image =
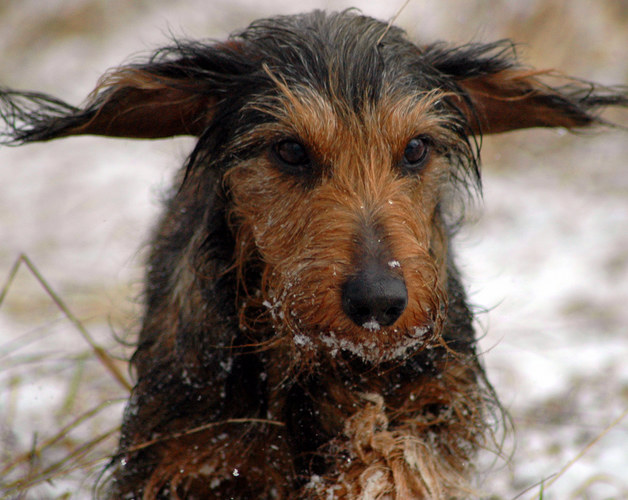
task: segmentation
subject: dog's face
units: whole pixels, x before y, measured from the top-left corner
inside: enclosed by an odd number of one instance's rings
[[[408,96],[385,95],[356,111],[313,91],[282,86],[272,109],[257,108],[272,115],[272,120],[240,136],[239,144],[258,144],[257,154],[229,168],[226,179],[233,205],[232,212],[238,234],[238,245],[256,255],[264,264],[262,295],[278,334],[288,335],[300,350],[324,351],[334,356],[344,349],[369,361],[381,361],[402,355],[435,336],[441,326],[446,272],[446,240],[439,207],[443,191],[450,181],[451,165],[447,158],[458,143],[446,126],[447,118],[437,107],[441,93],[426,93]]]
[[[474,155],[459,111],[448,101],[449,91],[435,83],[434,71],[426,65],[420,72],[419,48],[401,38],[399,30],[389,32],[390,46],[378,46],[382,24],[362,30],[363,18],[355,18],[353,26],[324,26],[324,31],[288,43],[289,36],[299,34],[262,23],[245,34],[246,40],[261,44],[262,81],[236,111],[239,117],[220,156],[237,160],[227,161],[225,181],[230,201],[230,219],[236,238],[239,265],[244,266],[252,260],[261,261],[262,275],[258,299],[247,297],[246,306],[262,304],[278,336],[292,344],[293,350],[310,358],[321,355],[336,357],[344,351],[372,364],[402,357],[439,339],[446,309],[447,237],[443,211],[444,197],[463,166],[474,165]],[[275,38],[270,43],[265,30],[274,30]]]

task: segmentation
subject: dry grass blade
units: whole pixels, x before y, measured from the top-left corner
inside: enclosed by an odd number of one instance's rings
[[[619,425],[628,415],[628,408],[627,408],[599,434],[592,440],[571,460],[557,473],[551,476],[552,477],[542,483],[545,490],[554,483],[569,469],[576,463],[597,443],[613,429]],[[535,495],[531,500],[538,500],[539,497]]]
[[[406,7],[410,2],[410,0],[406,0],[390,20],[386,28],[380,37],[377,41],[377,46],[380,43],[390,29],[397,19],[401,13]]]
[[[40,455],[46,449],[51,447],[59,442],[71,432],[75,428],[95,415],[99,413],[105,408],[116,401],[105,401],[89,411],[84,413],[65,426],[54,435],[39,445],[35,449],[14,458],[11,463],[0,470],[0,476],[5,476],[10,472],[21,464],[30,461],[34,455]],[[106,434],[107,436],[118,429],[108,432]]]
[[[73,431],[86,424],[113,405],[125,399],[131,386],[106,351],[97,344],[84,326],[50,285],[27,255],[21,254],[12,265],[5,283],[0,290],[0,305],[1,307],[22,265],[26,267],[52,300],[54,304],[80,333],[89,345],[89,354],[83,353],[75,360],[79,364],[61,408],[65,422],[52,436],[41,439],[36,431],[31,446],[26,451],[20,452],[15,451],[8,455],[0,468],[0,498],[21,498],[31,493],[31,489],[48,482],[67,476],[76,470],[93,468],[97,464],[111,459],[111,455],[106,452],[111,446],[105,443],[119,432],[119,426],[91,433],[87,436],[72,437]],[[82,363],[93,355],[105,369],[125,390],[125,394],[102,399],[94,406],[68,421],[73,401],[77,396],[79,384],[84,376]],[[45,358],[27,358],[29,362],[40,361]],[[26,360],[22,359],[17,366],[23,366]],[[47,457],[56,457],[50,462]]]
[[[284,427],[286,424],[282,422],[278,421],[264,419],[250,418],[235,418],[216,422],[212,422],[180,432],[156,438],[142,443],[127,449],[126,452],[130,453],[142,450],[158,443],[173,439],[175,439],[204,431],[217,426],[229,424],[245,424],[250,423],[271,425],[280,427]]]
[[[23,492],[36,485],[67,474],[72,471],[79,468],[84,468],[89,464],[94,464],[111,459],[110,455],[87,462],[82,459],[93,449],[99,444],[119,431],[119,426],[108,431],[85,443],[60,460],[47,467],[40,472],[30,474],[25,478],[21,478],[3,485],[3,492],[11,499],[13,494]],[[28,455],[32,455],[28,459],[37,455],[39,448]]]
[[[22,263],[26,266],[53,301],[81,334],[90,346],[93,352],[107,370],[121,386],[130,392],[132,388],[130,383],[117,367],[112,359],[104,349],[96,343],[87,330],[74,314],[70,310],[63,300],[51,287],[27,255],[21,253],[12,267],[7,280],[0,294],[0,307]]]

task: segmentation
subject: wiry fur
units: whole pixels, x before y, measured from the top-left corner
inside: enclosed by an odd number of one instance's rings
[[[199,137],[154,234],[147,268],[144,321],[132,361],[137,380],[125,412],[119,449],[110,465],[111,480],[104,485],[108,496],[119,498],[454,498],[470,496],[473,457],[479,448],[491,445],[496,400],[476,356],[472,318],[451,253],[452,196],[479,187],[479,135],[537,126],[574,128],[603,123],[593,112],[608,105],[627,105],[626,92],[570,80],[557,88],[544,83],[545,73],[520,68],[509,42],[453,47],[443,44],[418,46],[408,41],[401,30],[351,12],[333,14],[315,13],[259,21],[224,43],[188,42],[161,50],[148,61],[109,72],[83,109],[74,107],[46,95],[3,90],[0,112],[8,126],[4,142],[21,143],[82,134],[153,138],[190,133]],[[407,287],[407,306],[391,326],[371,322],[356,324],[342,309],[344,285],[375,264]],[[404,170],[404,149],[414,137],[426,138],[430,159],[417,173]],[[292,168],[277,157],[276,146],[287,139],[304,145],[309,158],[306,168]]]

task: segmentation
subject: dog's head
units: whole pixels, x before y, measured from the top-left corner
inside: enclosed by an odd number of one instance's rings
[[[300,353],[324,352],[332,356],[347,351],[373,363],[394,359],[439,340],[448,301],[448,200],[453,187],[479,185],[477,136],[529,127],[582,127],[598,122],[590,112],[601,106],[626,103],[626,98],[573,82],[557,89],[540,82],[543,73],[520,68],[509,43],[453,47],[443,44],[413,45],[398,28],[351,12],[332,14],[316,13],[258,21],[224,43],[182,43],[159,52],[146,63],[120,68],[107,75],[85,108],[77,109],[43,95],[3,92],[3,116],[12,126],[12,140],[26,142],[82,134],[143,138],[195,135],[200,139],[187,165],[186,183],[218,182],[227,201],[225,216],[233,236],[232,257],[242,290],[238,300],[245,316],[263,315],[271,322],[276,333]],[[186,189],[180,196],[203,195],[207,190]]]

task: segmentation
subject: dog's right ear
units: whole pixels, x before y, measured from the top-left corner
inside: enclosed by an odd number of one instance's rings
[[[611,125],[598,116],[607,107],[628,107],[628,93],[622,88],[607,88],[572,78],[553,75],[555,80],[561,82],[560,86],[551,86],[543,81],[543,76],[552,72],[511,69],[458,81],[468,101],[458,100],[459,107],[466,116],[471,130],[475,134],[493,134],[534,127],[561,127],[571,130],[605,124]]]
[[[0,132],[0,142],[15,144],[48,140],[75,135],[96,135],[133,138],[162,138],[183,135],[199,136],[210,122],[217,102],[228,92],[227,83],[249,69],[238,43],[230,42],[225,44],[180,44],[172,48],[159,51],[148,63],[119,68],[107,74],[93,92],[84,107],[77,108],[46,94],[0,89],[0,117],[8,125],[8,130]]]

